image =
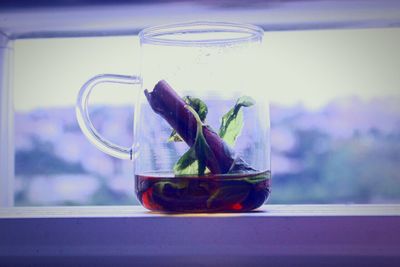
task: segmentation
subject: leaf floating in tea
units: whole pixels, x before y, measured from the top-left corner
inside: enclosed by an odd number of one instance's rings
[[[240,180],[238,183],[221,187],[216,190],[210,197],[207,201],[207,208],[210,208],[214,206],[218,206],[218,202],[239,203],[245,200],[249,194],[251,189],[251,185],[244,183],[240,183]]]
[[[240,107],[249,107],[254,105],[254,100],[247,96],[243,96],[238,99],[234,107],[229,110],[222,118],[221,125],[219,131],[219,135],[228,145],[233,146],[237,137],[239,136],[242,130],[243,126],[243,112]]]
[[[165,191],[174,191],[175,194],[181,190],[185,189],[188,185],[188,181],[186,180],[182,180],[178,181],[160,181],[154,184],[154,188],[156,189],[157,193],[167,195],[170,193]]]
[[[232,211],[236,212],[253,210],[263,204],[270,192],[270,171],[261,172],[245,173],[231,175],[210,175],[206,177],[181,176],[175,177],[168,175],[164,176],[148,174],[144,175],[136,175],[138,197],[145,207],[152,210],[174,212],[215,212]]]
[[[262,181],[271,179],[271,172],[269,171],[265,171],[267,172],[264,172],[254,176],[249,176],[243,180],[251,184],[256,184],[262,182]]]

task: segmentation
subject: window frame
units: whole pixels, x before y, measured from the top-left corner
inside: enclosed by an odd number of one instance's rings
[[[20,256],[26,256],[21,260],[54,260],[58,258],[71,260],[73,256],[88,257],[95,261],[97,256],[104,255],[124,260],[134,259],[145,261],[156,253],[161,255],[160,261],[181,255],[201,262],[208,255],[217,262],[226,259],[266,259],[278,262],[288,257],[289,261],[300,260],[317,264],[336,257],[344,262],[356,260],[366,264],[371,260],[384,260],[390,265],[400,260],[400,236],[395,227],[400,225],[400,205],[269,205],[262,207],[268,212],[241,214],[209,215],[165,215],[149,213],[138,207],[68,207],[46,208],[13,208],[14,144],[12,78],[12,56],[13,40],[24,38],[96,36],[136,34],[138,30],[151,24],[169,23],[177,17],[163,10],[171,3],[161,3],[156,6],[136,4],[111,8],[106,6],[65,8],[49,7],[34,10],[0,11],[0,20],[7,26],[0,26],[0,195],[0,235],[9,237],[0,239],[0,259],[12,262]],[[379,1],[330,1],[336,6],[336,10],[326,9],[326,1],[304,1],[286,1],[282,9],[265,11],[264,17],[257,8],[251,12],[247,11],[240,17],[241,11],[236,9],[224,14],[223,19],[240,18],[239,22],[247,21],[260,25],[266,30],[288,30],[400,27],[400,5],[389,0]],[[208,13],[209,9],[202,7],[191,20],[219,18],[219,10]],[[186,1],[178,12],[189,14],[199,8],[193,1]],[[154,14],[166,13],[155,21],[148,17],[150,8],[154,8]],[[62,24],[72,17],[74,21],[73,25]],[[232,231],[238,232],[243,239],[235,238]],[[355,18],[348,12],[348,8],[358,14]],[[28,24],[31,19],[39,19],[35,25]],[[103,21],[104,28],[92,26]],[[387,13],[391,6],[395,5],[393,13]],[[177,236],[175,231],[179,231],[185,235]],[[55,18],[62,22],[53,25]],[[120,26],[111,21],[123,22]],[[126,239],[116,239],[126,234]],[[82,234],[89,239],[82,238]],[[293,19],[290,15],[296,14]]]
[[[13,100],[13,94],[11,80],[12,82],[12,66],[13,42],[8,37],[8,36],[0,31],[0,127],[0,203],[0,207],[11,207],[14,203],[14,153],[14,123]]]

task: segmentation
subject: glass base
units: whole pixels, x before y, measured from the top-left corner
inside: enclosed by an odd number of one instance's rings
[[[259,207],[268,199],[270,192],[270,171],[241,174],[217,175],[195,176],[176,176],[166,173],[148,173],[136,175],[136,193],[139,200],[145,208],[153,211],[164,212],[190,213],[225,212],[244,212],[251,211]]]

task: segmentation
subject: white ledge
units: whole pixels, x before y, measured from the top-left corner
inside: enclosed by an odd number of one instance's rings
[[[144,217],[280,217],[323,216],[400,216],[400,204],[394,204],[357,205],[350,204],[348,205],[265,205],[256,211],[248,213],[213,213],[191,214],[167,214],[151,212],[140,206],[70,206],[48,207],[22,207],[0,208],[0,218],[61,218],[108,217],[129,217],[133,218]]]

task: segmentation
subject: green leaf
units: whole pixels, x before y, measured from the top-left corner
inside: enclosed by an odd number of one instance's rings
[[[185,107],[193,114],[197,122],[197,127],[195,140],[194,144],[190,148],[178,161],[173,168],[175,175],[181,175],[196,174],[200,176],[204,175],[206,171],[206,163],[207,159],[211,160],[215,160],[215,156],[210,148],[207,143],[203,134],[203,124],[199,116],[195,110],[191,106],[187,105]]]
[[[204,122],[208,112],[208,108],[207,106],[201,99],[188,96],[187,96],[182,99],[186,102],[185,103],[192,107],[196,112],[198,115],[201,121]],[[168,142],[182,142],[183,140],[179,134],[174,130],[173,130],[168,139]]]
[[[187,96],[182,99],[189,105],[189,106],[193,108],[198,115],[201,121],[204,122],[208,112],[208,108],[207,106],[201,99],[193,97]]]
[[[245,107],[249,107],[255,104],[254,98],[253,100],[251,97],[247,96],[243,96],[239,98],[236,104],[237,105],[243,106]]]
[[[219,131],[219,135],[228,145],[233,146],[237,137],[238,137],[242,130],[243,126],[243,112],[240,107],[249,107],[254,105],[255,101],[248,96],[241,96],[237,101],[234,107],[229,110],[222,118],[221,125]]]
[[[175,129],[171,132],[171,133],[168,139],[168,142],[182,142],[183,140],[181,136],[177,133]]]
[[[154,184],[154,188],[161,194],[163,194],[165,186],[169,185],[170,186],[174,189],[179,190],[186,188],[188,186],[188,182],[187,180],[184,180],[180,181],[173,181],[175,182],[167,181],[161,181]]]
[[[271,178],[271,176],[270,171],[266,171],[264,172],[259,174],[255,176],[250,176],[246,178],[242,179],[245,181],[251,184],[256,184],[265,180],[267,180]]]
[[[251,187],[250,185],[242,184],[237,184],[239,185],[234,185],[224,186],[217,189],[210,197],[207,201],[207,207],[209,208],[215,205],[216,207],[218,202],[235,203],[239,203],[245,200],[249,194]]]
[[[237,137],[240,133],[242,129],[243,125],[243,114],[242,110],[238,110],[236,114],[234,113],[234,109],[231,109],[227,114],[223,116],[220,130],[219,134],[220,136],[228,145],[233,146]]]
[[[198,164],[196,154],[194,149],[190,148],[187,152],[183,154],[176,164],[175,164],[173,168],[175,176],[176,175],[192,175],[197,173],[198,169]]]

